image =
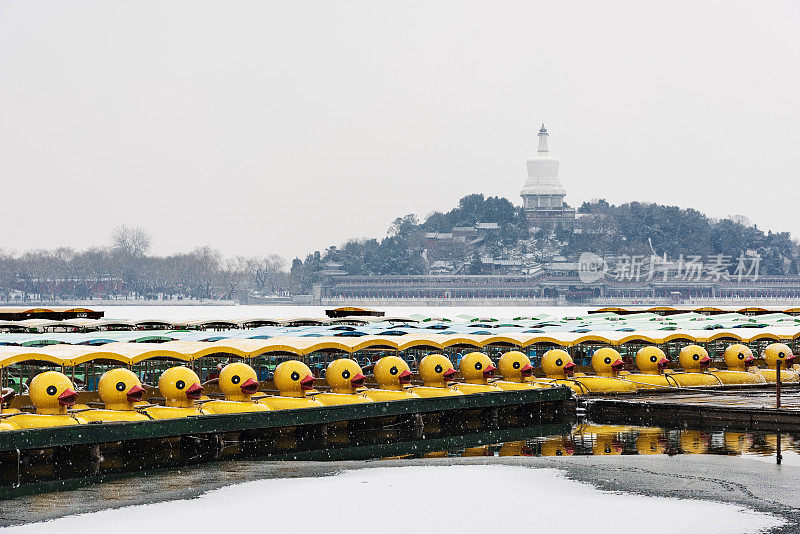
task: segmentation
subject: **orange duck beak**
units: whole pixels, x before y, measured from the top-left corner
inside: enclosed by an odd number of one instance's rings
[[[529,364],[527,364],[521,368],[520,371],[521,376],[526,377],[527,377],[531,376],[533,372],[533,367]]]
[[[67,387],[58,398],[59,404],[66,407],[74,405],[77,399],[77,393],[73,390]]]
[[[756,358],[752,356],[748,356],[750,357],[745,358],[744,362],[745,368],[747,368],[754,365]]]
[[[142,386],[134,385],[128,391],[126,395],[128,402],[134,403],[142,401],[144,396],[145,390]]]
[[[251,395],[257,392],[259,384],[259,382],[249,377],[245,382],[241,384],[240,389],[244,394]]]
[[[398,375],[398,379],[400,384],[406,384],[410,383],[412,375],[411,371],[405,370]]]
[[[662,370],[666,369],[670,361],[666,358],[662,358],[662,359],[658,361],[657,366],[659,370]]]
[[[447,381],[451,381],[456,374],[457,374],[454,368],[451,367],[445,371],[444,371],[442,375],[445,380]]]
[[[194,383],[187,389],[185,394],[188,399],[195,400],[199,400],[204,390],[204,388],[198,384]]]
[[[704,357],[700,360],[700,364],[701,368],[708,368],[710,365],[712,361],[707,355],[706,357]]]
[[[357,373],[351,380],[351,384],[353,388],[362,388],[366,377],[360,373]]]
[[[577,365],[572,362],[567,362],[563,367],[565,375],[568,376],[572,376],[574,372],[574,369]]]
[[[300,384],[301,390],[305,391],[313,389],[314,383],[315,378],[311,375],[307,375],[302,379],[300,380]]]
[[[624,367],[624,363],[621,359],[617,359],[616,361],[611,364],[611,366],[612,370],[616,372],[620,371]]]
[[[489,378],[493,376],[494,372],[496,369],[496,367],[490,364],[484,369],[483,374],[484,378]]]

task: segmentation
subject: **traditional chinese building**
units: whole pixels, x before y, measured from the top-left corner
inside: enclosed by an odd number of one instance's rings
[[[574,226],[576,217],[575,210],[564,202],[566,190],[558,179],[559,165],[559,160],[549,155],[548,138],[549,134],[543,123],[538,133],[538,149],[536,157],[529,159],[526,163],[528,176],[521,193],[527,218],[531,227],[542,228],[551,228],[558,224],[570,228]]]

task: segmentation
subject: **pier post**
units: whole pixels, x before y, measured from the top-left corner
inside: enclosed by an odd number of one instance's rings
[[[776,409],[781,409],[781,361],[779,358],[776,363]]]

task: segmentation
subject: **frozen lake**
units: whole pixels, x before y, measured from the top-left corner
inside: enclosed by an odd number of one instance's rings
[[[229,319],[257,317],[274,318],[315,317],[325,317],[325,310],[336,306],[285,306],[251,305],[222,306],[206,305],[125,305],[123,306],[87,306],[93,309],[105,311],[106,318],[128,319],[161,318],[171,320],[187,320],[217,318]],[[511,318],[518,316],[546,314],[557,317],[584,314],[593,307],[535,307],[531,306],[463,307],[409,307],[405,306],[391,307],[374,307],[373,309],[385,311],[387,316],[407,316],[417,314],[455,319],[462,314],[480,317]]]
[[[133,506],[78,515],[3,529],[10,534],[82,534],[101,524],[104,532],[139,534],[143,532],[180,532],[200,529],[205,532],[243,532],[257,530],[280,532],[298,532],[312,528],[327,532],[351,532],[357,530],[376,530],[387,533],[440,532],[488,533],[506,531],[592,532],[598,534],[646,531],[650,534],[668,534],[701,531],[705,534],[741,534],[762,532],[785,523],[777,516],[736,505],[705,501],[626,494],[599,490],[588,484],[568,479],[560,470],[501,465],[386,467],[345,471],[333,476],[261,480],[243,483],[209,491],[196,498]]]

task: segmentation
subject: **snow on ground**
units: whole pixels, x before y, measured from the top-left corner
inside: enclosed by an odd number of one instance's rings
[[[369,530],[385,533],[431,532],[490,533],[520,529],[525,531],[613,533],[642,532],[653,534],[694,532],[729,534],[763,532],[784,522],[778,517],[728,504],[603,492],[589,485],[567,479],[559,470],[503,466],[419,466],[352,470],[331,477],[259,480],[211,491],[196,499],[164,502],[66,517],[51,521],[1,529],[5,534],[30,533],[86,534],[101,526],[103,531],[118,534],[201,532],[353,532]]]
[[[237,305],[225,306],[203,305],[123,305],[121,306],[88,306],[93,309],[105,311],[106,318],[121,319],[133,319],[156,318],[171,320],[190,320],[215,318],[224,319],[236,319],[261,317],[282,319],[300,317],[325,318],[325,310],[336,306],[281,306],[259,305]],[[478,307],[456,306],[438,307],[416,306],[376,306],[371,308],[387,312],[386,316],[409,316],[413,314],[448,318],[456,320],[457,316],[463,314],[478,317],[490,317],[508,319],[515,317],[546,314],[557,317],[585,314],[589,308],[583,307],[556,307],[512,306]]]

